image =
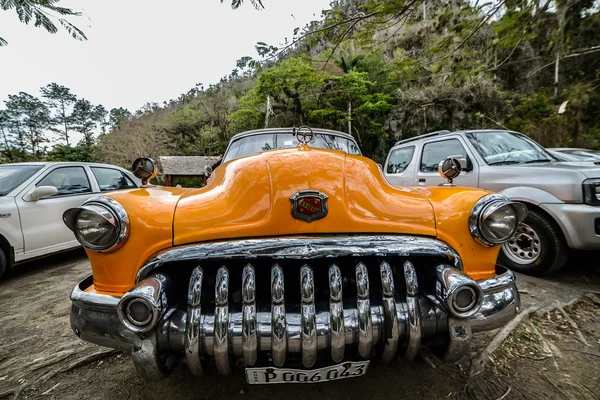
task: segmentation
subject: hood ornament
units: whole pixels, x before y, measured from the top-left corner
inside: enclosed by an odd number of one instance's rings
[[[291,212],[293,217],[299,220],[305,221],[309,223],[323,218],[328,214],[328,196],[316,190],[304,190],[294,194],[290,197],[291,205]]]

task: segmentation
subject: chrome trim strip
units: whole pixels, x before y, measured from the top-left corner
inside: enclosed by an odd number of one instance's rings
[[[396,355],[398,347],[399,336],[398,315],[396,311],[395,294],[394,280],[392,270],[390,266],[387,262],[380,263],[380,273],[382,285],[382,295],[384,315],[384,320],[383,339],[384,347],[382,357],[382,363],[390,363]]]
[[[271,293],[272,303],[270,333],[271,338],[270,342],[273,360],[273,364],[278,367],[282,367],[286,361],[287,345],[287,329],[285,305],[284,284],[284,277],[282,268],[276,263],[271,270]]]
[[[257,359],[257,333],[256,310],[255,294],[256,288],[256,279],[254,267],[249,263],[243,268],[242,283],[243,313],[242,322],[242,340],[243,356],[246,367],[253,366]]]
[[[309,368],[313,366],[316,361],[317,355],[317,334],[316,313],[314,299],[314,280],[312,268],[307,265],[301,266],[300,274],[301,296],[302,303],[301,306],[301,336],[302,362],[305,368]]]
[[[229,345],[228,341],[229,321],[228,302],[229,280],[229,273],[227,267],[223,266],[218,271],[216,276],[215,293],[215,299],[214,334],[214,340],[213,344],[215,361],[218,372],[222,375],[229,375],[231,372],[231,367],[229,359]]]
[[[330,302],[330,337],[331,357],[334,362],[340,362],[343,360],[345,351],[345,331],[343,309],[342,277],[340,269],[336,264],[332,264],[329,268],[328,274],[329,278]]]
[[[203,376],[203,369],[201,364],[200,343],[201,319],[201,300],[203,276],[203,269],[199,266],[193,270],[189,283],[188,294],[188,302],[186,323],[185,330],[186,332],[184,342],[186,360],[188,367],[193,375],[199,376]]]
[[[357,293],[358,330],[358,354],[365,359],[369,359],[372,351],[373,335],[373,331],[371,315],[371,310],[369,296],[369,284],[368,271],[365,265],[361,262],[355,266]]]
[[[417,297],[418,293],[418,284],[416,272],[412,263],[407,260],[404,264],[404,274],[406,282],[407,292],[406,296],[408,329],[407,330],[408,338],[406,350],[404,355],[404,359],[410,360],[414,359],[419,352],[422,332],[421,331],[421,320],[419,302]]]
[[[295,259],[308,260],[317,258],[334,257],[338,255],[377,256],[384,254],[392,256],[443,256],[447,258],[450,265],[462,271],[462,262],[458,253],[445,243],[432,238],[400,235],[355,235],[351,236],[302,236],[271,238],[262,238],[204,243],[180,246],[159,252],[140,269],[136,278],[137,283],[150,274],[153,270],[169,262],[212,260],[224,261],[235,259],[246,259],[259,257],[276,260],[287,259]]]

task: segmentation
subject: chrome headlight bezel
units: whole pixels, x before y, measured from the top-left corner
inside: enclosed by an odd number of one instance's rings
[[[469,229],[473,237],[479,242],[487,246],[492,247],[503,243],[509,240],[514,234],[520,223],[523,222],[527,215],[527,207],[521,203],[512,202],[505,196],[498,194],[491,194],[483,197],[477,201],[473,208],[469,217]],[[511,207],[514,211],[517,222],[509,235],[501,239],[489,237],[482,228],[482,223],[495,212],[505,207]]]
[[[96,196],[85,201],[80,207],[68,209],[63,215],[63,221],[74,233],[77,240],[86,248],[99,253],[108,253],[116,250],[122,246],[128,238],[130,230],[130,223],[128,215],[122,205],[112,198],[101,196]],[[109,244],[102,246],[97,246],[88,242],[82,238],[77,230],[77,221],[80,215],[83,210],[89,211],[98,214],[95,210],[98,207],[107,211],[112,218],[104,218],[116,228],[117,234]]]

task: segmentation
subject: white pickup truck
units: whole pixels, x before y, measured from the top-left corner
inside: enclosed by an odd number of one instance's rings
[[[35,163],[20,163],[0,165],[0,277],[14,265],[28,260],[81,246],[63,222],[62,215],[68,208],[76,207],[92,196],[119,189],[140,187],[140,181],[132,173],[114,165],[83,163],[51,162],[39,162]]]
[[[499,259],[500,263],[514,270],[533,275],[538,275],[558,270],[567,263],[569,248],[581,250],[600,250],[600,163],[591,161],[560,162],[540,145],[521,133],[503,130],[450,131],[434,132],[397,142],[388,155],[384,168],[384,174],[390,183],[397,186],[431,186],[443,184],[445,180],[438,174],[438,163],[448,157],[459,158],[464,167],[462,174],[454,181],[457,186],[477,187],[500,193],[511,199],[524,203],[529,209],[528,217],[509,242],[504,244]]]

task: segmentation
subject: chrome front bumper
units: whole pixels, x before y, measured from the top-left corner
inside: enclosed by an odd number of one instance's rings
[[[404,300],[393,299],[384,281],[382,288],[383,301],[368,303],[375,293],[358,289],[356,303],[350,307],[332,292],[329,305],[318,304],[316,308],[310,292],[303,292],[301,303],[290,307],[275,301],[269,307],[257,306],[245,292],[242,309],[229,309],[226,302],[217,302],[213,310],[194,313],[195,306],[174,306],[167,311],[154,331],[143,334],[134,334],[123,325],[116,314],[120,297],[85,292],[92,283],[91,276],[79,283],[72,291],[71,325],[77,336],[87,341],[131,353],[137,369],[146,379],[160,379],[168,373],[174,361],[184,357],[193,373],[202,374],[201,359],[214,359],[219,371],[224,374],[230,373],[230,364],[252,365],[256,362],[280,366],[287,360],[296,359],[308,368],[315,363],[317,355],[329,354],[334,363],[344,358],[344,349],[358,349],[353,353],[348,350],[345,355],[358,353],[359,358],[370,358],[378,348],[385,362],[390,361],[396,353],[408,360],[416,355],[421,344],[433,343],[441,338],[444,345],[441,355],[448,360],[454,360],[464,355],[468,349],[472,333],[495,329],[507,324],[521,309],[513,272],[504,269],[496,277],[476,282],[484,293],[482,306],[473,317],[465,319],[449,317],[440,304],[430,296],[409,289]],[[248,325],[248,320],[255,322],[254,329]]]

